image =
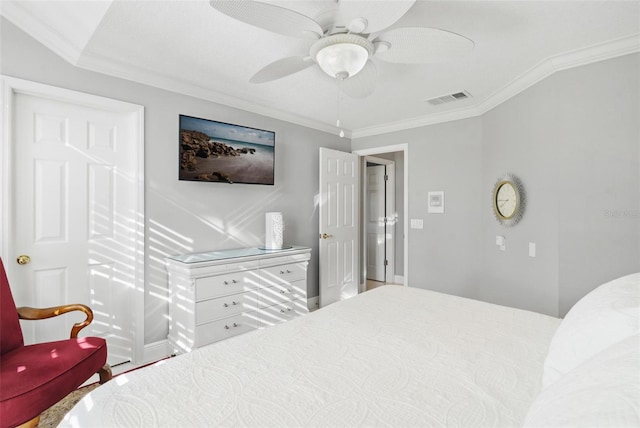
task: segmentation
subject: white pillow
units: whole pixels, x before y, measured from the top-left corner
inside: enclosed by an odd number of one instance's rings
[[[629,336],[640,333],[640,272],[616,279],[600,286],[578,301],[562,321],[551,342],[548,354],[545,361],[542,383],[542,387],[546,388],[554,382],[561,376],[607,347]]]
[[[524,427],[542,427],[546,428],[559,427],[640,427],[640,335],[634,335],[606,349],[562,377],[541,392],[531,405],[524,422]]]

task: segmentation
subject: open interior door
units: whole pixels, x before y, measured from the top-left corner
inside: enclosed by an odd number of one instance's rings
[[[320,308],[358,293],[359,246],[358,233],[359,206],[358,197],[359,157],[353,154],[324,148],[320,148],[319,197],[319,268],[320,272],[319,301]]]
[[[366,219],[365,224],[366,232],[366,261],[367,267],[366,274],[366,278],[372,280],[380,282],[386,282],[386,217],[386,187],[385,183],[386,169],[385,165],[372,165],[366,167],[366,202],[365,215]]]

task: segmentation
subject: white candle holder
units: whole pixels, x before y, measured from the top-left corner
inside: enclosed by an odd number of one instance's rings
[[[265,249],[283,249],[283,235],[284,229],[283,216],[281,212],[269,212],[265,214]]]

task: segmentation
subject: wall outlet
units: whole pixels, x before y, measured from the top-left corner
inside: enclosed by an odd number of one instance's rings
[[[423,229],[423,219],[411,219],[410,221],[410,225],[412,229]]]

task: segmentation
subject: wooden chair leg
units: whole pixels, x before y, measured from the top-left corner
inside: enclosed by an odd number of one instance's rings
[[[112,379],[112,372],[110,367],[109,364],[105,364],[98,372],[100,377],[99,384],[103,384]]]
[[[34,428],[38,426],[40,419],[40,415],[39,415],[34,418],[18,426],[17,428]]]

